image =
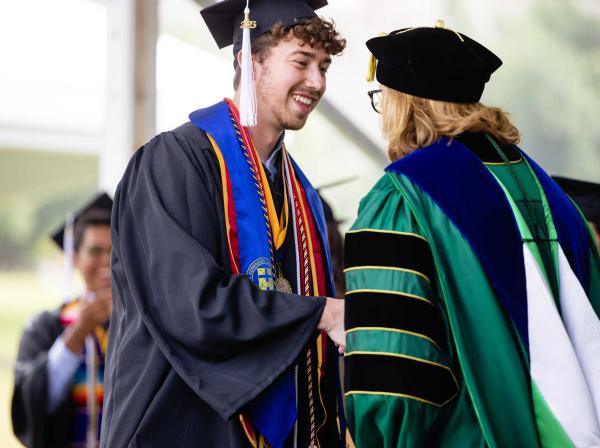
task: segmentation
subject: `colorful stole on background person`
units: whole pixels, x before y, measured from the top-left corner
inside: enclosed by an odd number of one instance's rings
[[[264,169],[247,129],[239,124],[239,114],[234,104],[227,99],[206,109],[201,109],[190,114],[191,122],[206,133],[213,147],[220,166],[225,220],[230,263],[233,274],[245,274],[262,290],[274,290],[277,279],[275,275],[275,252],[284,243],[286,231],[294,231],[297,294],[319,296],[334,294],[334,290],[325,223],[321,202],[316,192],[283,147],[283,171],[287,200],[284,207],[289,213],[289,220],[277,216]],[[292,371],[288,369],[251,404],[249,415],[241,415],[240,420],[251,444],[255,447],[268,446],[278,448],[284,445],[297,419],[295,381]],[[321,331],[316,344],[318,365],[317,391],[324,369],[326,336]],[[314,405],[321,405],[320,397],[314,397]]]
[[[70,397],[72,404],[72,421],[70,427],[70,432],[67,437],[67,441],[66,446],[72,448],[84,448],[86,444],[87,428],[89,419],[87,402],[88,398],[87,385],[87,371],[85,347],[83,351],[79,356],[80,360],[79,367],[75,373],[72,384]],[[97,364],[96,371],[95,391],[97,408],[97,415],[98,441],[100,436],[100,430],[102,415],[103,398],[104,360],[107,346],[108,336],[108,331],[98,326],[95,333],[95,343]],[[61,311],[60,318],[61,326],[66,327],[75,323],[79,319],[80,301],[76,300],[64,306]]]

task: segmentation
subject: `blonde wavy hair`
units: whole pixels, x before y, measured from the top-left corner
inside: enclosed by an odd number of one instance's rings
[[[388,153],[390,160],[394,161],[420,148],[430,145],[443,136],[452,138],[466,131],[483,132],[490,134],[502,143],[515,144],[520,141],[520,135],[517,129],[511,122],[508,114],[499,108],[486,106],[481,103],[455,103],[425,99],[400,92],[382,85],[382,115],[383,119],[382,128],[384,136],[388,142]]]

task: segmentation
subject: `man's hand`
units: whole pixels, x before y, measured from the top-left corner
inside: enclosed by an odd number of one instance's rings
[[[112,295],[110,287],[99,290],[95,292],[95,298],[91,301],[83,300],[81,304],[79,320],[65,331],[65,344],[69,350],[75,353],[80,353],[83,349],[85,342],[85,337],[93,333],[95,328],[103,325],[109,320],[112,310]]]
[[[327,298],[325,307],[321,317],[316,329],[325,331],[337,346],[340,353],[344,353],[346,345],[344,323],[344,307],[345,301],[340,299]]]

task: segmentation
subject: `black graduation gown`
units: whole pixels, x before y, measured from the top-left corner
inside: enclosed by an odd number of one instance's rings
[[[36,316],[28,323],[20,340],[15,371],[15,382],[11,406],[11,415],[14,434],[25,446],[35,448],[64,446],[69,428],[72,406],[70,400],[65,400],[52,415],[47,413],[47,366],[48,352],[56,340],[63,333],[63,327],[60,322],[60,309],[50,312],[46,311]]]
[[[218,162],[206,136],[190,122],[172,131],[158,135],[134,155],[117,190],[113,209],[112,254],[113,306],[105,375],[105,401],[101,443],[102,447],[249,447],[237,415],[299,357],[309,341],[314,339],[315,329],[325,304],[324,297],[305,297],[273,291],[261,291],[244,275],[232,275],[229,264]],[[335,425],[335,395],[330,364],[327,382],[328,434]],[[328,353],[335,349],[328,343]]]

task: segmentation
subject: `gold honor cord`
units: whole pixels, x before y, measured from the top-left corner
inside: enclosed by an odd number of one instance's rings
[[[285,179],[283,183],[284,187],[284,206],[281,214],[278,218],[276,211],[273,198],[263,165],[262,164],[255,149],[253,148],[256,157],[258,168],[260,172],[260,177],[267,205],[268,215],[273,237],[274,250],[278,250],[282,246],[285,240],[287,231],[288,219],[289,214],[287,196],[287,189]],[[285,158],[285,153],[282,159],[282,165]],[[285,152],[285,146],[283,146],[281,150]],[[282,175],[284,175],[284,171],[282,169]]]

